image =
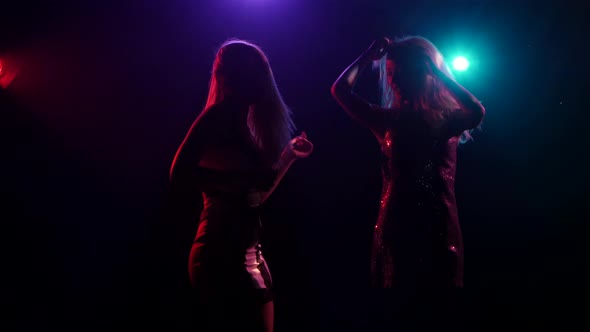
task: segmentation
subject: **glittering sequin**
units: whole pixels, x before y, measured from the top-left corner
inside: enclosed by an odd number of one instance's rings
[[[372,257],[373,286],[388,288],[397,284],[410,283],[451,283],[457,286],[462,285],[463,267],[462,244],[454,193],[456,153],[457,138],[443,139],[426,136],[416,138],[416,130],[403,128],[413,127],[400,125],[397,131],[387,130],[380,141],[383,154],[382,175],[383,187],[378,218],[374,230]],[[455,253],[449,258],[448,252]]]

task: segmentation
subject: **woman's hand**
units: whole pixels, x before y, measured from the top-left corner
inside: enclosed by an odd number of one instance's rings
[[[370,59],[374,61],[380,59],[387,54],[387,53],[389,46],[391,46],[392,42],[391,40],[385,37],[381,37],[381,38],[375,40],[370,46],[366,53],[370,58]]]
[[[294,138],[290,141],[290,148],[292,152],[296,158],[306,158],[312,153],[313,149],[313,144],[308,140],[305,132],[302,132],[301,135]]]

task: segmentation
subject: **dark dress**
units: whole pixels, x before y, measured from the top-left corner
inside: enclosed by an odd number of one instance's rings
[[[417,111],[405,110],[386,118],[384,136],[379,139],[383,155],[382,170],[383,187],[378,218],[375,226],[372,255],[372,265],[373,285],[378,288],[407,287],[417,289],[463,287],[463,246],[454,191],[456,167],[456,158],[459,134],[450,123],[435,131]]]
[[[261,251],[259,240],[261,230],[258,207],[250,206],[245,196],[214,193],[203,193],[204,208],[201,214],[199,228],[192,247],[189,260],[189,276],[197,299],[198,326],[201,331],[215,331],[235,328],[239,326],[244,331],[262,331],[263,322],[260,309],[263,304],[272,300],[272,287],[270,273]]]
[[[271,278],[265,261],[262,255],[259,239],[261,227],[258,207],[250,205],[246,195],[221,193],[203,193],[204,203],[197,234],[192,247],[189,262],[189,273],[192,285],[206,301],[211,301],[215,298],[232,298],[236,300],[242,297],[263,302],[271,300]]]
[[[357,119],[372,129],[380,142],[382,153],[382,191],[378,218],[374,230],[371,267],[372,285],[375,291],[372,301],[373,317],[366,331],[380,331],[389,329],[397,331],[461,331],[458,313],[462,308],[463,267],[463,246],[454,191],[457,149],[463,128],[449,116],[440,128],[434,128],[424,118],[421,112],[413,110],[388,111],[382,110]]]
[[[177,158],[181,160],[176,167],[177,176],[173,176],[173,182],[184,188],[188,187],[197,188],[201,193],[203,200],[203,209],[200,216],[198,229],[190,253],[188,268],[190,280],[194,292],[199,319],[198,324],[200,330],[206,329],[221,330],[237,325],[249,330],[259,330],[263,324],[260,309],[263,304],[272,300],[271,277],[266,263],[262,254],[260,242],[261,224],[259,213],[260,208],[256,193],[270,187],[276,175],[274,171],[262,167],[258,151],[244,136],[239,127],[224,118],[227,113],[219,106],[214,106],[216,109],[203,114],[197,119]],[[218,153],[238,153],[252,164],[252,170],[219,170],[196,166],[198,156],[207,151]],[[221,128],[213,132],[207,128]]]

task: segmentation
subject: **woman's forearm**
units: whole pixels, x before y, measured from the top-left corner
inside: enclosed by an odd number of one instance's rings
[[[274,169],[276,171],[276,175],[273,182],[271,186],[268,190],[261,192],[261,203],[263,203],[274,191],[295,160],[297,159],[290,145],[287,145],[283,151],[277,163],[275,164]]]
[[[443,73],[439,73],[439,77],[448,90],[452,96],[457,102],[463,111],[467,112],[471,114],[476,118],[480,118],[485,114],[485,110],[482,104],[471,93],[458,83]]]
[[[336,97],[343,93],[351,93],[354,86],[358,79],[360,75],[363,71],[372,61],[370,56],[366,51],[344,70],[334,83],[332,87],[332,94]]]

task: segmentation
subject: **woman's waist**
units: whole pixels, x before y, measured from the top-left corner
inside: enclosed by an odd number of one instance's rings
[[[236,209],[228,210],[215,207],[206,208],[201,212],[197,234],[197,237],[209,238],[216,241],[240,241],[243,239],[257,239],[262,227],[258,211],[254,211],[247,209]]]
[[[263,258],[261,248],[259,242],[256,240],[241,244],[234,242],[228,243],[218,242],[214,243],[206,240],[197,238],[192,246],[192,252],[193,260],[205,262],[218,262],[222,264],[229,263],[240,263],[251,264],[254,262],[258,262]]]
[[[423,191],[415,189],[400,188],[392,186],[388,186],[383,189],[380,201],[380,219],[402,218],[419,219],[430,219],[447,220],[456,219],[456,200],[452,193],[441,192]]]
[[[243,206],[246,207],[247,203],[248,192],[231,192],[211,191],[207,191],[202,193],[203,200],[205,206],[210,205],[229,205],[237,207]]]
[[[256,190],[251,190],[246,192],[227,193],[223,192],[205,192],[201,195],[203,196],[204,208],[213,209],[236,210],[257,211],[261,204],[261,192]]]
[[[424,176],[403,176],[405,177],[384,176],[382,180],[382,199],[384,196],[397,197],[411,197],[411,200],[421,196],[428,196],[434,199],[446,200],[454,198],[454,182],[448,182],[443,179],[435,178]]]

